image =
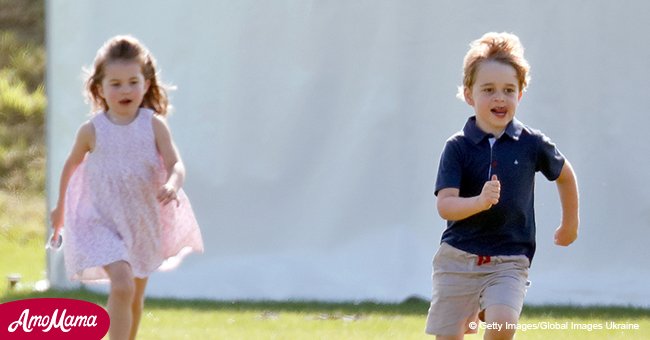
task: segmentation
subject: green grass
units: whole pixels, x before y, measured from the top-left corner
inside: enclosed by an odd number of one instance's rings
[[[225,302],[201,300],[147,299],[139,339],[433,339],[424,335],[423,331],[428,305],[426,301],[412,300],[399,304],[297,302],[249,302],[245,301]],[[0,302],[39,297],[62,297],[86,300],[104,306],[107,296],[82,290],[34,292],[33,287],[36,282],[45,278],[45,253],[44,249],[46,208],[43,195],[0,192],[0,273],[4,282],[0,286]],[[517,339],[650,339],[650,309],[617,307],[525,306],[520,322],[521,326],[531,327],[584,325],[595,324],[605,328],[608,322],[639,324],[640,330],[556,330],[544,329],[517,331]],[[5,277],[11,273],[20,273],[22,277],[21,285],[10,292]],[[476,335],[467,336],[466,339],[482,339],[482,332]]]
[[[346,303],[298,302],[226,302],[199,300],[152,299],[147,300],[140,329],[139,339],[425,339],[432,338],[422,334],[428,306],[426,301],[411,300],[400,304],[379,304],[367,302],[356,304]],[[613,307],[526,306],[519,324],[540,326],[547,325],[578,324],[582,325],[593,324],[605,327],[607,322],[639,324],[640,330],[527,330],[517,332],[517,339],[650,339],[650,310],[634,308]],[[74,291],[51,291],[42,293],[20,292],[4,295],[2,301],[39,297],[61,297],[81,299],[104,305],[107,296],[82,290]],[[469,335],[467,339],[482,339],[482,331],[477,335]]]
[[[139,339],[433,339],[424,335],[423,331],[428,305],[426,301],[412,300],[399,304],[296,302],[264,302],[155,299],[147,299],[141,327]],[[34,292],[33,287],[36,282],[45,278],[45,253],[44,248],[46,207],[43,195],[0,191],[0,273],[5,283],[0,284],[0,302],[39,297],[62,297],[86,300],[104,306],[107,296],[82,290]],[[544,329],[517,331],[517,339],[650,339],[650,309],[618,307],[525,306],[520,322],[521,326],[531,327],[584,325],[595,324],[605,328],[608,322],[639,324],[640,330],[556,330]],[[10,292],[5,277],[11,273],[20,273],[22,277],[21,285]],[[482,339],[482,331],[477,335],[466,336],[466,339]]]
[[[33,288],[36,282],[45,278],[45,253],[46,211],[44,195],[45,172],[44,113],[47,104],[42,84],[45,65],[44,31],[44,1],[0,0],[0,112],[0,281],[0,302],[42,297],[62,297],[86,300],[104,306],[107,296],[81,290],[34,292]],[[373,303],[347,304],[312,302],[230,302],[159,299],[147,299],[138,339],[434,339],[423,334],[428,302],[414,300],[399,304],[377,304]],[[588,325],[599,325],[605,328],[608,322],[639,324],[640,330],[557,330],[543,329],[519,331],[516,339],[650,339],[650,309],[615,307],[525,306],[519,325],[530,327]],[[5,276],[18,272],[22,277],[21,284],[13,290],[8,289]],[[482,332],[465,338],[470,339],[482,339]]]
[[[44,0],[0,0],[0,64],[0,190],[12,192],[23,192],[40,193],[44,192],[45,176],[45,111],[47,104],[44,82],[46,59],[44,40]]]
[[[351,304],[311,302],[225,302],[195,300],[147,299],[140,330],[139,339],[422,339],[423,317],[427,307],[425,303],[417,301],[394,305],[369,303]],[[101,305],[105,305],[105,296],[84,291],[64,292],[50,292],[43,293],[24,293],[7,296],[5,299],[58,296],[63,297],[84,299]]]
[[[17,273],[22,276],[20,286],[25,289],[30,289],[36,282],[45,278],[45,221],[46,212],[44,196],[35,194],[25,194],[18,192],[8,192],[0,190],[0,295],[4,295],[8,288],[6,277],[10,274]]]

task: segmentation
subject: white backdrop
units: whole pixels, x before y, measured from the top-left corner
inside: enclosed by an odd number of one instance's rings
[[[470,41],[489,31],[507,31],[519,34],[532,67],[532,80],[517,117],[549,135],[574,165],[581,187],[581,232],[578,242],[566,249],[552,245],[552,236],[561,216],[555,185],[538,176],[537,194],[538,250],[532,268],[527,303],[630,304],[650,307],[650,251],[650,182],[646,180],[650,165],[646,131],[650,121],[647,99],[650,92],[649,3],[598,1],[331,1],[227,1],[119,0],[107,1],[51,0],[47,2],[48,90],[48,200],[55,203],[59,175],[77,129],[89,110],[82,100],[81,67],[91,65],[96,51],[111,35],[131,33],[143,41],[158,59],[163,79],[178,86],[171,98],[176,110],[169,123],[188,170],[185,188],[195,208],[205,240],[206,254],[189,256],[177,271],[153,274],[148,291],[151,296],[223,299],[291,299],[400,301],[410,296],[430,297],[431,261],[445,223],[437,216],[432,190],[440,152],[446,138],[462,127],[472,109],[454,96],[461,79],[461,63]],[[70,287],[63,274],[60,254],[48,258],[49,277],[55,287]]]

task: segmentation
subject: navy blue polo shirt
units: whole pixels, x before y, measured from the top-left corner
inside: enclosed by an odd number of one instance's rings
[[[492,174],[496,174],[501,184],[500,201],[491,208],[459,221],[448,221],[441,241],[470,253],[487,256],[506,255],[525,255],[532,261],[535,251],[534,185],[536,172],[541,171],[547,179],[552,181],[558,178],[565,161],[564,157],[548,137],[537,130],[532,129],[515,119],[506,127],[504,134],[491,145],[490,140],[493,136],[481,130],[476,124],[476,116],[469,118],[463,129],[448,139],[442,152],[434,194],[445,188],[458,188],[460,197],[472,197],[480,194],[484,185],[490,178]]]

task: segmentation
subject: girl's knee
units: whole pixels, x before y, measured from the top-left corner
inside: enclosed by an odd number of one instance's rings
[[[128,300],[133,300],[135,293],[135,286],[132,279],[131,280],[127,279],[117,279],[111,281],[111,294],[118,298]]]
[[[132,271],[128,263],[122,261],[109,264],[105,269],[110,279],[111,285],[111,293],[115,298],[132,300],[136,292],[136,288]]]
[[[136,284],[136,288],[135,290],[132,304],[133,308],[137,308],[142,309],[144,306],[144,301],[145,299],[144,292],[138,289]]]
[[[138,302],[138,300],[140,304],[144,304],[145,293],[146,285],[147,287],[148,278],[136,278],[134,279],[135,291],[135,295],[134,302]]]

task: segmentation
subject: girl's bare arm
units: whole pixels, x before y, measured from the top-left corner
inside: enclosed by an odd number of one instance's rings
[[[161,156],[168,175],[166,182],[159,191],[157,198],[161,203],[166,204],[177,199],[176,194],[183,184],[185,176],[185,168],[175,144],[173,142],[170,130],[164,118],[156,115],[153,120],[153,126],[156,142],[157,149]]]
[[[95,136],[94,127],[90,121],[88,121],[81,126],[78,131],[72,149],[67,158],[60,177],[59,192],[57,203],[51,214],[51,218],[52,226],[56,229],[63,227],[64,221],[65,197],[70,178],[84,158],[87,152],[91,152],[94,146]]]

